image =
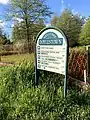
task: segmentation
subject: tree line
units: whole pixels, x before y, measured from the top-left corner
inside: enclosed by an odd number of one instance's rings
[[[45,22],[47,19],[47,17],[52,17],[53,12],[50,9],[47,5],[45,1],[45,0],[10,0],[8,12],[8,19],[14,19],[14,26],[12,30],[12,39],[13,43],[18,43],[16,42],[22,43],[22,42],[28,45],[29,47],[29,43],[35,41],[36,36],[40,30],[46,26],[45,23]],[[89,32],[90,22],[90,18],[86,19],[87,18],[80,16],[82,15],[72,13],[72,10],[68,9],[64,9],[60,16],[57,16],[57,15],[52,18],[51,23],[52,26],[55,26],[63,30],[67,36],[69,40],[70,46],[72,47],[82,45],[86,45],[90,44],[90,36]],[[17,19],[21,20],[19,23],[17,20]]]
[[[90,43],[90,28],[89,30],[90,26],[90,18],[86,19],[87,18],[80,16],[82,15],[71,13],[73,12],[69,9],[64,9],[64,10],[60,16],[54,16],[51,22],[51,25],[55,26],[63,30],[67,36],[69,40],[70,46],[72,47],[76,46],[89,45]]]

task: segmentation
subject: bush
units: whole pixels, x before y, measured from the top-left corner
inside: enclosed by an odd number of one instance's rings
[[[85,52],[85,48],[75,48],[73,49],[72,49],[70,53],[68,67],[69,65],[69,71],[68,71],[70,76],[73,76],[71,77],[76,78],[83,81],[84,79],[84,70],[88,69],[87,68],[87,53]]]
[[[78,119],[82,120],[82,119],[86,120],[90,119],[90,93],[85,93],[70,91],[67,96],[65,100],[63,97],[63,87],[60,85],[63,85],[63,76],[47,72],[45,72],[45,73],[41,71],[40,74],[39,84],[38,86],[34,86],[34,68],[33,63],[29,63],[25,62],[24,63],[17,66],[11,67],[4,67],[0,68],[0,93],[0,119],[3,120],[67,120],[65,119],[69,120]]]

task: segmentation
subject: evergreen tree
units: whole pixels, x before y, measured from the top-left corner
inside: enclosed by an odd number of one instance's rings
[[[66,35],[67,35],[69,40],[70,46],[74,46],[78,44],[77,43],[79,38],[80,31],[81,33],[82,26],[84,23],[84,19],[79,16],[78,14],[74,15],[71,11],[72,10],[65,9],[62,13],[60,17],[54,17],[54,18],[51,22],[52,25],[56,26],[64,31]]]

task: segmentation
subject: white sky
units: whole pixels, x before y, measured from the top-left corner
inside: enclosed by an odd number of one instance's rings
[[[0,3],[2,4],[6,4],[10,1],[8,0],[0,0]]]

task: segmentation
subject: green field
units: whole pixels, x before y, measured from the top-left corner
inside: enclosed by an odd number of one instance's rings
[[[21,62],[25,60],[26,61],[33,61],[34,59],[34,54],[20,54],[16,55],[11,55],[5,56],[1,56],[1,61],[4,62],[11,62],[16,64]]]

